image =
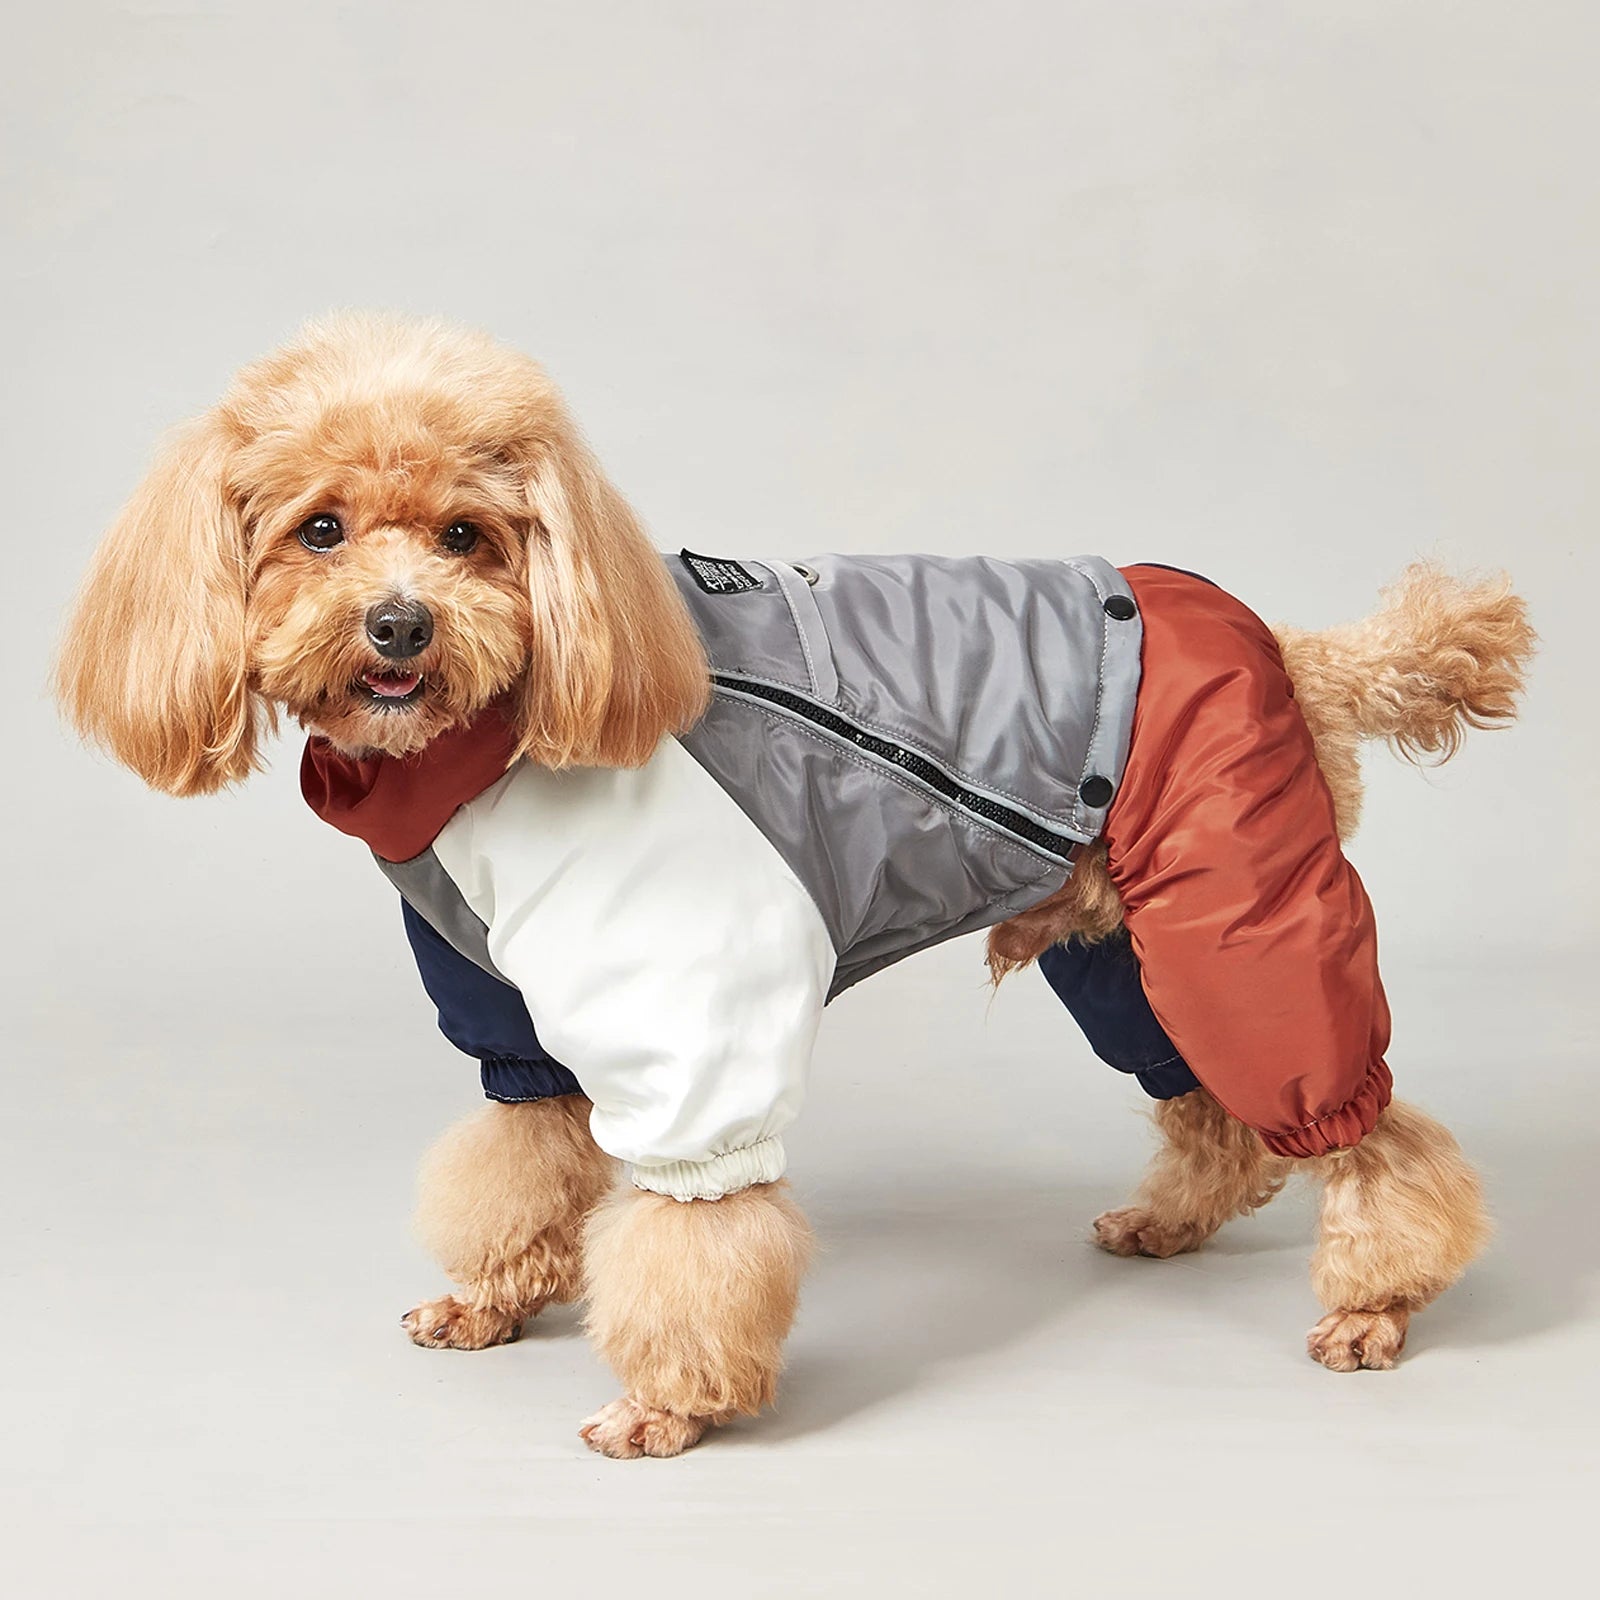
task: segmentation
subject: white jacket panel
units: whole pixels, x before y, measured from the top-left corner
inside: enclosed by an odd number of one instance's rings
[[[794,873],[735,802],[672,738],[641,768],[550,771],[525,762],[457,811],[435,839],[434,852],[473,912],[483,921],[493,964],[521,991],[542,1044],[571,1070],[594,1105],[591,1128],[602,1149],[633,1166],[636,1184],[681,1198],[710,1197],[782,1175],[781,1132],[799,1112],[813,1040],[837,959],[820,912]]]

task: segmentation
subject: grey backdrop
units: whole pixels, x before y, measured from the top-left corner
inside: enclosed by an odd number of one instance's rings
[[[13,15],[4,65],[5,685],[0,1486],[21,1593],[433,1594],[443,1585],[771,1594],[1004,1591],[1056,1581],[1105,1595],[1256,1582],[1320,1593],[1444,1572],[1458,1593],[1484,1593],[1578,1547],[1595,1466],[1595,621],[1597,13],[1591,4],[1244,0],[954,4],[228,4],[93,0]],[[1489,1259],[1417,1328],[1396,1374],[1332,1377],[1306,1361],[1308,1202],[1289,1199],[1180,1263],[1112,1262],[1082,1243],[1088,1219],[1131,1184],[1147,1146],[1133,1090],[1095,1062],[1031,975],[987,1001],[971,941],[891,971],[829,1013],[809,1113],[791,1144],[797,1186],[824,1233],[780,1414],[668,1465],[599,1462],[573,1429],[613,1388],[562,1313],[517,1346],[476,1356],[413,1351],[393,1322],[440,1281],[404,1232],[412,1160],[437,1127],[474,1103],[473,1072],[433,1033],[386,890],[359,850],[302,811],[287,738],[268,776],[216,802],[161,800],[64,737],[45,696],[46,660],[74,579],[164,427],[212,401],[232,371],[317,311],[349,304],[443,313],[486,326],[544,359],[662,544],[728,552],[913,549],[1162,559],[1207,571],[1267,615],[1317,625],[1357,615],[1414,554],[1513,570],[1545,638],[1525,721],[1428,778],[1375,756],[1368,825],[1352,851],[1380,910],[1400,1088],[1451,1121],[1488,1173],[1502,1234]]]

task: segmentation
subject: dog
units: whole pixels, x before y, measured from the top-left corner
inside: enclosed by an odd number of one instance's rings
[[[1099,1052],[1154,1094],[1161,1149],[1131,1203],[1096,1220],[1095,1239],[1116,1255],[1174,1256],[1270,1200],[1298,1167],[1323,1186],[1312,1284],[1326,1310],[1307,1346],[1332,1371],[1393,1366],[1413,1314],[1458,1279],[1489,1233],[1478,1181],[1447,1130],[1391,1094],[1369,905],[1340,850],[1361,810],[1360,745],[1382,739],[1411,759],[1448,758],[1465,731],[1511,721],[1536,636],[1504,578],[1470,584],[1415,566],[1368,621],[1319,632],[1267,627],[1205,579],[1165,568],[891,558],[782,563],[657,553],[535,362],[446,322],[342,314],[240,372],[222,402],[174,435],[98,550],[64,636],[57,694],[75,727],[160,791],[202,796],[249,777],[281,712],[311,733],[302,782],[321,815],[367,842],[402,892],[412,944],[447,1033],[480,1060],[490,1104],[442,1138],[421,1167],[419,1231],[458,1288],[402,1318],[416,1344],[470,1350],[508,1341],[547,1303],[586,1300],[588,1330],[625,1391],[580,1428],[591,1448],[616,1458],[677,1455],[718,1424],[771,1403],[811,1241],[783,1177],[781,1142],[820,1005],[840,986],[949,934],[987,925],[993,979],[1038,961]]]

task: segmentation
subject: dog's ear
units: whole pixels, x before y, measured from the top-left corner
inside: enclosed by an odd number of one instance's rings
[[[67,627],[57,668],[57,692],[65,712],[83,735],[101,745],[154,788],[182,796],[211,792],[248,774],[256,764],[257,708],[248,687],[246,657],[246,560],[242,517],[224,481],[232,444],[225,423],[213,412],[175,433],[110,530],[95,556]]]
[[[618,490],[610,483],[568,417],[549,418],[529,463],[528,491],[532,516],[527,555],[533,634],[532,658],[523,691],[520,753],[544,765],[638,766],[647,761],[664,735],[689,728],[703,712],[709,697],[709,669],[697,630],[661,559]]]

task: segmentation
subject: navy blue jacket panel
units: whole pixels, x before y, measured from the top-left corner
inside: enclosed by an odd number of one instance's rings
[[[457,952],[409,903],[401,901],[405,927],[425,989],[438,1010],[440,1032],[461,1051],[478,1059],[484,1093],[491,1099],[508,1103],[529,1101],[582,1092],[575,1077],[541,1047],[521,994]]]
[[[1157,1099],[1174,1099],[1200,1086],[1196,1078],[1155,1016],[1143,989],[1138,960],[1125,933],[1092,944],[1074,940],[1051,947],[1038,960],[1039,969],[1076,1021],[1099,1058],[1120,1071],[1134,1075],[1146,1093]]]

